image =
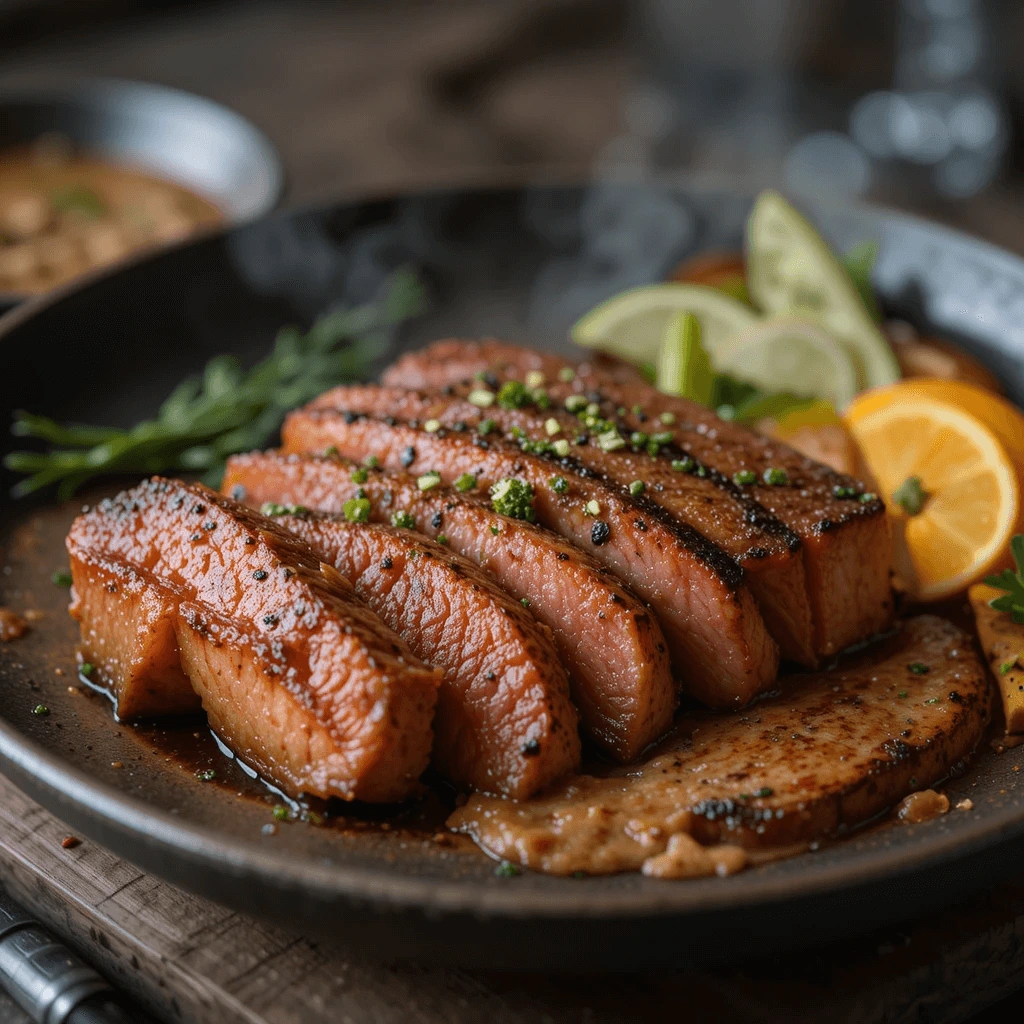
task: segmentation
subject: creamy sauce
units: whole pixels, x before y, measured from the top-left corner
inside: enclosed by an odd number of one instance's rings
[[[896,815],[899,820],[908,824],[917,824],[929,821],[941,816],[948,812],[950,806],[948,797],[932,789],[928,789],[910,794],[901,801],[896,810]]]
[[[26,634],[30,627],[26,618],[5,607],[0,607],[0,642],[9,642],[20,638]]]
[[[639,870],[662,877],[728,873],[743,866],[738,850],[769,850],[833,836],[870,819],[912,792],[935,782],[975,748],[989,720],[990,694],[986,672],[962,632],[931,615],[907,622],[899,634],[833,671],[789,677],[777,695],[741,712],[688,714],[647,761],[604,773],[572,777],[543,796],[521,804],[476,794],[450,816],[449,825],[467,834],[492,855],[544,872],[601,874]]]
[[[136,250],[182,239],[203,228],[221,224],[224,216],[211,203],[185,188],[142,171],[70,153],[65,145],[49,143],[0,153],[0,293],[30,294],[43,292],[87,270],[118,261]]]

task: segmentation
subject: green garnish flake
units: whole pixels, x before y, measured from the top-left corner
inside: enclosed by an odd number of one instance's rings
[[[600,514],[601,510],[600,504],[597,500],[591,499],[584,506],[584,514],[588,516],[596,516]]]
[[[559,422],[555,418],[551,417],[546,420],[544,424],[545,431],[548,436],[552,437],[560,433],[561,429]]]
[[[429,433],[437,433],[441,428],[440,420],[432,418],[425,421],[423,425],[424,430]]]
[[[369,469],[378,469],[380,466],[380,460],[378,456],[371,454],[364,459],[364,465]],[[336,448],[334,452],[338,452]]]
[[[789,480],[788,473],[783,469],[775,467],[769,467],[764,472],[763,479],[766,484],[773,486],[781,486],[787,484]]]
[[[95,670],[95,666],[91,663],[87,662],[82,662],[78,667],[79,674],[87,679],[90,678]]]
[[[328,445],[323,452],[323,457],[327,458],[336,457],[340,454],[337,445]]]
[[[565,437],[552,442],[551,447],[553,452],[560,457],[564,458],[568,456],[570,452],[570,443]]]
[[[690,456],[685,456],[681,459],[674,459],[671,463],[671,468],[677,472],[691,472],[696,464]]]
[[[660,422],[665,425],[674,425],[676,417],[673,413],[667,411],[660,413],[659,418]]]
[[[630,495],[635,497],[643,494],[645,489],[645,485],[643,481],[639,480],[634,480],[629,485],[629,491]]]
[[[367,482],[369,476],[368,471],[364,468],[356,468],[350,475],[350,480],[358,485]]]
[[[770,787],[765,786],[759,789],[755,795],[761,798],[766,798],[770,797],[774,794],[774,790]]]
[[[201,781],[208,782],[213,781],[216,777],[216,771],[211,768],[197,770],[195,773],[195,777]]]
[[[581,395],[571,395],[565,399],[564,405],[567,411],[578,414],[581,410],[585,410],[588,404],[586,398]]]
[[[832,488],[833,497],[840,499],[856,499],[861,496],[861,492],[858,488],[851,486],[837,485]]]
[[[481,388],[477,388],[472,390],[466,398],[470,403],[479,408],[487,408],[494,404],[495,398],[494,393],[489,390]]]
[[[545,383],[545,377],[544,373],[538,370],[531,370],[526,373],[525,380],[527,387],[534,389],[541,388]]]
[[[898,691],[898,697],[905,700],[908,696],[908,691],[904,690]]]
[[[479,423],[477,427],[477,433],[481,436],[485,436],[492,432],[496,429],[497,425],[494,419],[490,418],[486,418]]]
[[[365,523],[369,522],[371,510],[371,504],[368,498],[362,497],[357,497],[348,500],[343,504],[342,509],[343,514],[347,521],[353,523]]]
[[[107,207],[95,191],[85,186],[79,185],[69,185],[56,191],[51,198],[51,206],[57,213],[74,213],[93,220],[101,218],[107,211]]]
[[[449,540],[446,534],[442,533],[436,536],[436,543],[443,545],[448,545]]]
[[[510,410],[520,409],[531,403],[533,397],[526,385],[518,381],[508,381],[499,388],[497,395],[497,402],[503,408]]]
[[[999,667],[999,673],[1002,675],[1006,675],[1016,667],[1019,656],[1015,656],[1013,659],[1003,662]]]
[[[362,379],[395,325],[421,312],[424,292],[415,276],[406,271],[394,275],[380,304],[333,312],[320,317],[305,334],[292,326],[281,330],[269,355],[246,370],[235,356],[221,355],[209,361],[200,376],[186,379],[171,392],[154,417],[127,430],[92,426],[65,426],[44,417],[19,412],[11,430],[16,436],[38,438],[52,447],[49,451],[12,452],[4,459],[8,470],[27,475],[13,490],[19,497],[56,483],[58,499],[66,500],[90,478],[111,473],[200,473],[210,486],[219,485],[226,456],[263,447],[278,430],[286,413],[336,385]]]
[[[1013,623],[1024,624],[1024,535],[1016,535],[1011,539],[1010,548],[1016,567],[1016,572],[1010,569],[1004,569],[1000,574],[987,577],[984,581],[989,585],[1006,592],[1003,596],[993,599],[989,603],[993,610],[1010,613]]]
[[[565,493],[568,489],[568,481],[563,476],[552,476],[548,482],[552,490],[560,494]]]
[[[417,477],[416,483],[419,490],[425,492],[440,486],[441,482],[441,475],[436,471],[430,471]]]
[[[391,525],[396,528],[411,529],[415,528],[415,519],[408,511],[402,510],[398,510],[391,515]]]
[[[44,717],[50,715],[50,710],[45,704],[37,704],[32,710],[32,714]]]
[[[873,492],[866,492],[861,494],[858,499],[861,504],[868,504],[877,500],[877,495]]]
[[[931,697],[933,698],[926,699],[923,703],[927,705],[931,705],[935,704],[939,702],[939,698],[935,697]]]
[[[503,861],[494,869],[494,873],[497,877],[510,878],[520,876],[522,873],[520,868],[516,865],[508,861]]]
[[[520,601],[523,607],[528,609],[531,605],[531,600],[527,597],[523,597]]]
[[[469,473],[464,473],[454,481],[454,486],[457,491],[464,493],[474,489],[477,483],[477,477]]]
[[[923,509],[929,494],[923,489],[921,478],[913,475],[905,480],[893,493],[893,501],[902,507],[909,516],[917,516]]]
[[[65,589],[70,588],[73,584],[73,579],[71,573],[66,570],[55,570],[50,579],[54,585]]]
[[[290,811],[286,806],[278,804],[272,810],[272,815],[275,820],[280,821],[286,821],[290,819]]]
[[[287,505],[270,502],[266,502],[261,507],[261,514],[268,517],[289,516],[298,516],[307,515],[310,511],[306,506],[298,505]]]
[[[490,531],[492,535],[496,536],[500,534],[500,527],[496,524],[490,524]]]
[[[626,446],[626,441],[622,438],[617,429],[613,428],[597,435],[597,441],[598,447],[605,452],[610,452],[618,450]]]
[[[491,486],[490,493],[493,508],[498,513],[514,518],[534,522],[535,516],[533,505],[534,493],[532,486],[527,482],[518,478],[509,477],[500,480]]]
[[[909,671],[917,675],[922,675],[927,674],[930,670],[929,666],[921,662],[915,662],[908,665]]]
[[[566,366],[560,369],[558,375],[559,379],[563,382],[568,383],[574,380],[576,375],[575,370],[571,367]]]
[[[755,471],[748,469],[735,472],[732,477],[733,482],[738,486],[751,485],[757,483],[757,477]]]

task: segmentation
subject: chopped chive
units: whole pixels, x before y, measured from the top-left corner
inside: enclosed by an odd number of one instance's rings
[[[32,710],[32,714],[44,717],[50,715],[50,710],[45,704],[37,704]]]
[[[448,538],[446,534],[441,533],[437,535],[435,539],[439,544],[443,545],[447,545],[449,542]]]
[[[51,577],[52,583],[57,586],[63,588],[70,588],[73,583],[72,575],[69,571],[63,570],[56,570]]]
[[[497,877],[508,878],[517,877],[522,873],[520,868],[514,864],[508,861],[503,861],[494,869],[494,873]]]
[[[371,507],[370,501],[364,497],[356,497],[345,502],[342,507],[342,512],[348,522],[355,523],[365,523],[369,522]]]
[[[693,459],[689,456],[685,456],[681,459],[676,459],[671,461],[671,466],[674,471],[681,472],[689,472],[693,470],[695,463]]]
[[[408,511],[402,510],[398,510],[391,515],[391,525],[398,528],[411,529],[415,528],[415,519]]]
[[[289,819],[290,815],[289,809],[286,806],[278,804],[273,807],[272,815],[276,821],[285,821]]]
[[[563,476],[552,476],[549,480],[549,485],[553,491],[560,494],[565,493],[568,489],[568,482]]]
[[[496,536],[500,534],[500,527],[496,524],[491,523],[490,530],[492,535]]]
[[[788,474],[784,469],[773,467],[769,467],[764,471],[763,478],[765,483],[774,486],[778,486],[785,485],[789,480]]]
[[[634,480],[629,485],[629,493],[633,496],[640,496],[645,491],[645,485],[643,481],[639,480]]]
[[[553,441],[551,446],[554,453],[563,459],[568,456],[570,451],[570,444],[568,440],[564,438]]]
[[[82,662],[79,666],[78,670],[80,675],[84,676],[86,678],[90,678],[95,670],[95,666],[91,663],[87,662]]]
[[[417,477],[417,486],[420,491],[428,491],[440,485],[441,483],[441,477],[439,473],[435,471],[431,471]]]
[[[756,474],[753,470],[746,469],[734,473],[732,479],[734,483],[739,486],[755,484],[757,479]]]
[[[525,382],[528,387],[534,389],[541,388],[545,383],[545,375],[540,371],[534,370],[528,372],[525,376]]]
[[[335,445],[329,445],[324,449],[323,453],[323,457],[337,457],[339,454],[339,448]]]
[[[619,435],[618,430],[614,428],[598,435],[597,442],[602,451],[609,452],[618,450],[626,446],[626,441]]]
[[[207,782],[212,781],[216,778],[216,771],[210,767],[206,769],[202,769],[195,772],[195,777],[201,781]]]
[[[441,427],[440,420],[432,418],[424,422],[423,428],[426,432],[435,433],[439,431]]]
[[[571,367],[566,366],[560,369],[558,375],[559,379],[564,382],[567,383],[571,382],[576,376],[575,370]]]
[[[369,474],[365,468],[358,468],[353,470],[350,476],[351,481],[358,484],[362,484],[367,482]]]
[[[370,469],[376,469],[380,467],[380,459],[375,455],[371,454],[364,459],[364,465]]]
[[[494,419],[486,418],[480,422],[477,428],[477,433],[481,436],[485,436],[495,430],[497,425]]]
[[[930,670],[929,666],[921,662],[915,662],[908,665],[908,669],[913,673],[919,675],[927,674]]]
[[[553,436],[559,433],[561,429],[560,425],[556,419],[552,417],[547,419],[544,424],[545,431],[548,436]]]
[[[499,405],[506,409],[512,410],[522,408],[530,404],[532,397],[527,387],[519,381],[507,381],[499,390],[496,397]]]
[[[600,514],[601,510],[601,506],[597,500],[591,499],[584,506],[584,514],[590,516],[596,516]]]
[[[566,410],[573,413],[577,413],[586,408],[587,404],[586,398],[580,395],[571,395],[565,399],[565,406]]]
[[[520,602],[525,608],[529,608],[531,605],[530,598],[525,597],[520,600]]]
[[[464,493],[474,489],[477,483],[477,479],[475,475],[468,473],[463,473],[454,483],[454,487],[460,492]]]
[[[493,392],[485,389],[473,389],[468,396],[468,401],[475,406],[482,408],[487,408],[494,404],[495,396]]]
[[[865,492],[859,496],[859,502],[862,504],[867,504],[877,500],[877,495],[872,492]]]
[[[668,411],[660,413],[659,418],[660,422],[665,425],[671,425],[675,423],[675,415]]]

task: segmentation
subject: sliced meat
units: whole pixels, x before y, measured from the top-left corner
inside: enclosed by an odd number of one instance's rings
[[[281,430],[286,451],[318,454],[331,447],[346,457],[362,461],[371,455],[389,469],[438,472],[442,482],[450,483],[470,473],[484,489],[505,478],[521,479],[534,489],[533,511],[539,521],[597,557],[654,607],[687,690],[713,706],[737,706],[773,685],[779,655],[736,563],[694,530],[679,522],[643,496],[633,499],[613,484],[573,460],[528,454],[500,439],[450,432],[444,436],[387,418],[376,419],[346,411],[319,409],[293,412]],[[567,487],[557,492],[550,481],[563,476]]]
[[[588,443],[571,445],[572,456],[585,467],[606,477],[628,492],[639,483],[645,495],[678,520],[694,528],[733,558],[746,572],[746,583],[758,601],[765,623],[784,657],[805,665],[814,665],[813,626],[799,538],[747,494],[748,489],[690,459],[687,472],[673,467],[673,460],[686,454],[677,448],[662,459],[651,454],[646,437],[612,450],[603,450],[598,441],[607,425],[591,427],[563,407],[533,403],[506,409],[499,400],[482,409],[468,399],[476,394],[493,395],[472,385],[451,385],[441,394],[367,385],[336,388],[317,398],[308,408],[339,408],[359,412],[385,407],[400,419],[435,424],[444,429],[476,429],[486,419],[509,440],[526,447],[586,437]],[[632,432],[625,430],[618,437],[629,438]]]
[[[405,643],[356,597],[349,583],[332,566],[323,566],[304,543],[280,526],[198,484],[154,478],[77,517],[67,539],[75,588],[71,614],[80,621],[83,641],[100,677],[117,688],[118,698],[159,689],[173,662],[172,647],[201,699],[211,725],[237,755],[289,793],[384,802],[401,800],[413,792],[430,756],[432,716],[442,673],[421,663]],[[102,646],[93,640],[120,619],[125,627],[111,630]]]
[[[686,834],[703,844],[726,843],[750,848],[788,846],[826,837],[869,820],[910,793],[940,781],[977,746],[990,714],[990,687],[970,639],[951,624],[931,615],[906,621],[899,633],[830,672],[784,680],[781,693],[742,713],[690,715],[679,722],[676,732],[648,762],[604,776],[575,776],[541,799],[519,806],[477,797],[452,814],[448,825],[469,834],[491,854],[559,875],[580,871],[597,874],[640,869],[674,845],[671,837]]]
[[[528,601],[531,613],[551,630],[558,652],[569,671],[572,696],[578,708],[584,733],[616,760],[630,762],[669,728],[677,699],[667,649],[660,627],[645,606],[596,560],[558,536],[535,525],[495,513],[479,494],[487,494],[479,485],[464,493],[444,485],[421,491],[410,474],[362,467],[339,456],[321,457],[254,452],[229,458],[222,490],[258,508],[267,501],[338,512],[361,490],[369,501],[371,520],[387,524],[397,511],[411,515],[415,530],[432,537],[443,536],[451,549],[479,565],[516,599]]]
[[[569,395],[581,394],[598,403],[604,416],[622,408],[626,428],[671,431],[678,445],[698,461],[729,477],[750,469],[756,481],[743,491],[800,537],[814,628],[814,651],[825,657],[884,628],[891,618],[890,545],[884,507],[879,500],[861,501],[864,489],[858,482],[804,456],[784,444],[722,419],[698,403],[658,392],[630,365],[601,355],[580,364],[499,341],[474,342],[447,340],[403,357],[383,375],[386,383],[408,387],[441,388],[485,374],[496,385],[507,379],[523,379],[529,371],[544,375],[546,392],[554,404],[562,404]],[[766,484],[765,472],[772,468],[784,471],[789,481],[782,486]],[[571,381],[561,380],[560,373],[573,371]]]
[[[434,721],[434,761],[443,774],[461,786],[523,800],[579,766],[580,750],[576,711],[570,700],[567,677],[545,630],[519,602],[507,595],[474,565],[436,543],[410,531],[377,525],[351,523],[325,513],[274,516],[277,521],[309,544],[313,551],[351,581],[357,593],[423,660],[444,669]]]

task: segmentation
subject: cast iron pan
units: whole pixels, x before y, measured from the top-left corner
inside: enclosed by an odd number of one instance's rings
[[[76,631],[65,612],[67,593],[50,583],[52,570],[67,566],[61,537],[87,494],[66,506],[3,498],[0,604],[44,612],[28,637],[0,647],[0,767],[24,790],[80,832],[172,882],[223,903],[382,955],[516,969],[625,969],[720,962],[811,944],[907,918],[1018,870],[1024,850],[1024,784],[1014,749],[998,756],[985,743],[967,772],[947,785],[952,802],[969,795],[975,807],[924,825],[873,829],[821,850],[721,879],[669,883],[632,875],[576,880],[540,876],[496,877],[493,863],[473,848],[435,840],[443,798],[389,816],[350,808],[328,827],[282,823],[274,835],[264,834],[277,800],[215,747],[200,720],[155,727],[117,725],[105,698],[72,693]],[[493,334],[561,349],[572,319],[598,300],[624,287],[658,279],[679,259],[702,249],[738,244],[749,198],[714,187],[608,186],[448,192],[285,214],[139,262],[111,276],[19,308],[0,321],[0,419],[21,407],[66,419],[127,424],[152,411],[174,383],[219,351],[254,358],[265,351],[281,324],[304,324],[336,303],[366,300],[395,267],[413,265],[430,288],[431,311],[405,330],[382,360],[439,336]],[[818,213],[826,231],[842,249],[866,238],[882,243],[877,280],[888,309],[962,340],[997,371],[1018,400],[1024,395],[1024,262],[964,236],[896,214],[864,209]],[[217,781],[201,782],[195,770],[214,766]],[[46,717],[31,713],[40,702],[51,709]]]

